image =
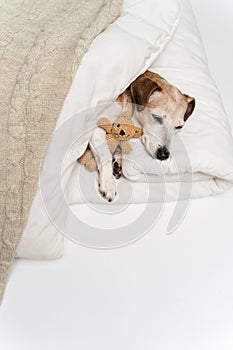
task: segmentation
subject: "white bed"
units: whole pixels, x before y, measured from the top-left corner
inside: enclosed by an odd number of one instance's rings
[[[106,251],[87,249],[66,240],[64,256],[61,260],[49,261],[35,261],[19,260],[15,261],[0,315],[0,346],[6,350],[17,349],[77,349],[156,349],[229,349],[233,347],[232,254],[232,233],[233,223],[231,211],[233,196],[232,190],[215,197],[193,200],[184,221],[171,236],[166,236],[165,231],[174,204],[167,203],[163,214],[157,226],[140,240],[133,244],[121,249]],[[231,19],[232,8],[226,1],[215,7],[209,1],[203,2],[195,0],[193,4],[205,43],[212,73],[220,89],[229,118],[233,105],[230,93],[233,51],[229,44],[232,36]],[[137,204],[129,215],[133,215],[142,208]],[[84,208],[82,216],[89,215]],[[205,21],[208,16],[208,27]]]

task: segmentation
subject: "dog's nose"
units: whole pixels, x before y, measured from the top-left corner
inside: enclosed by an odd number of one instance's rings
[[[169,151],[166,146],[163,146],[161,147],[157,150],[156,155],[157,159],[162,160],[160,161],[168,159],[170,155]]]

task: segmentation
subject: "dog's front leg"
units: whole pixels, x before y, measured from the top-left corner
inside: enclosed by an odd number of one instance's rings
[[[113,201],[116,196],[116,183],[113,175],[112,162],[112,155],[109,149],[106,139],[106,134],[104,130],[100,128],[96,128],[94,131],[90,141],[90,147],[96,160],[98,172],[98,178],[99,190],[102,196],[110,202]]]

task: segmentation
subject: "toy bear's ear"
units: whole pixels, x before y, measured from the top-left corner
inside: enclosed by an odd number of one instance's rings
[[[106,118],[100,118],[98,121],[98,126],[105,130],[107,133],[111,133],[112,125],[112,123]]]

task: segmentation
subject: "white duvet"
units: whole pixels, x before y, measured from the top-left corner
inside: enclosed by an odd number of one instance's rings
[[[218,91],[209,74],[207,63],[201,40],[189,2],[185,0],[125,0],[121,17],[104,32],[95,39],[82,61],[65,102],[59,118],[56,131],[62,129],[62,125],[69,120],[71,129],[76,130],[78,126],[81,133],[96,122],[97,116],[88,114],[89,123],[82,122],[82,118],[72,118],[85,109],[113,101],[135,78],[147,69],[159,73],[183,92],[195,97],[196,101],[195,111],[186,124],[184,129],[174,139],[171,146],[172,157],[166,161],[160,162],[151,158],[145,151],[139,140],[132,141],[133,152],[123,160],[124,177],[119,183],[118,189],[119,195],[116,203],[125,202],[167,201],[191,197],[200,197],[216,194],[230,188],[233,183],[233,145],[231,133]],[[42,202],[40,185],[33,203],[27,225],[17,251],[17,256],[32,258],[54,258],[62,255],[62,236],[49,218],[49,210]],[[104,203],[96,187],[96,175],[81,169],[76,160],[86,146],[91,133],[87,133],[73,145],[63,163],[61,176],[64,190],[69,204],[81,203],[85,201]],[[53,178],[48,176],[47,191],[48,198],[54,198],[57,194]],[[59,152],[65,154],[74,136],[70,130],[70,139],[61,142]],[[66,213],[61,203],[53,214],[64,221]],[[48,163],[46,160],[41,173],[46,172]],[[53,152],[54,139],[48,149]],[[130,196],[125,189],[130,187]]]

